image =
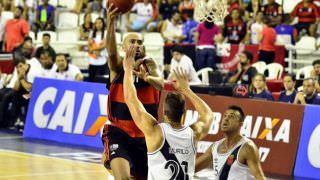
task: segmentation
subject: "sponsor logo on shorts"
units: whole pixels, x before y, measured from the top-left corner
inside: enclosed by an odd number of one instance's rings
[[[110,151],[114,151],[118,149],[119,145],[117,144],[113,144],[109,146]],[[112,154],[112,153],[111,152],[111,154]]]

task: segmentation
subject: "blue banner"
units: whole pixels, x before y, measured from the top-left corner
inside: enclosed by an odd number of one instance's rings
[[[108,91],[104,84],[58,80],[54,79],[50,79],[36,78],[32,90],[27,116],[24,133],[24,137],[29,138],[33,138],[49,140],[71,144],[78,145],[82,145],[102,148],[101,135],[101,128],[106,121],[107,109],[107,99]]]
[[[300,139],[297,157],[295,167],[294,176],[299,177],[303,177],[303,179],[307,178],[311,178],[320,179],[320,110],[319,106],[307,105],[305,111]]]

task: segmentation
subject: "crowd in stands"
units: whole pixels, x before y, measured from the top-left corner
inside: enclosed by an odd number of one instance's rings
[[[222,25],[207,21],[201,22],[196,21],[194,17],[195,5],[192,0],[138,0],[130,12],[124,15],[119,21],[125,20],[125,30],[118,27],[117,32],[156,32],[160,33],[165,43],[171,45],[191,44],[195,45],[196,58],[192,59],[186,55],[180,46],[174,46],[171,50],[172,59],[170,64],[165,65],[164,72],[169,80],[173,80],[172,69],[179,67],[185,69],[189,76],[190,82],[196,84],[202,83],[197,74],[197,70],[210,67],[216,71],[221,71],[220,62],[216,46],[223,43],[238,44],[254,44],[259,46],[258,60],[270,64],[275,61],[276,39],[277,35],[289,35],[292,45],[301,37],[306,35],[318,37],[320,18],[320,5],[319,0],[301,0],[293,10],[291,14],[285,14],[282,6],[274,0],[245,0],[229,0],[228,16],[226,16]],[[69,11],[76,14],[84,13],[82,22],[79,27],[79,40],[88,42],[81,49],[88,52],[88,78],[86,79],[78,67],[70,63],[70,57],[66,54],[59,53],[50,45],[52,36],[48,33],[44,33],[39,37],[40,32],[46,31],[57,31],[56,20],[59,6],[52,6],[49,0],[1,0],[0,5],[0,13],[11,12],[14,18],[5,21],[0,20],[0,45],[2,52],[12,53],[15,69],[12,75],[3,74],[0,67],[0,120],[1,126],[23,129],[24,121],[34,78],[39,77],[81,81],[85,79],[89,81],[95,81],[95,77],[107,75],[109,71],[107,67],[106,34],[106,0],[77,0],[74,8]],[[276,99],[268,89],[265,73],[259,73],[257,68],[252,66],[253,54],[249,51],[244,51],[238,54],[237,67],[234,72],[228,72],[224,74],[224,82],[229,83],[247,85],[250,92],[250,96],[254,98],[300,104],[320,104],[320,97],[316,94],[320,92],[320,60],[315,60],[313,64],[314,69],[310,73],[310,78],[304,79],[301,91],[296,90],[295,75],[287,74],[283,76],[283,83],[284,89]],[[35,46],[34,40],[29,37],[30,32],[34,32],[38,39],[42,38],[41,46]],[[93,19],[93,13],[99,14],[98,18]],[[5,121],[5,117],[11,120]]]

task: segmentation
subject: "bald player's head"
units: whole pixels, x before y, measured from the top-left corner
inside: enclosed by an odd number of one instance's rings
[[[141,59],[145,57],[145,48],[143,44],[143,38],[141,34],[139,33],[130,33],[126,34],[123,40],[123,43],[122,47],[124,52],[128,52],[127,51],[131,45],[134,45],[136,48],[136,54],[135,59]]]

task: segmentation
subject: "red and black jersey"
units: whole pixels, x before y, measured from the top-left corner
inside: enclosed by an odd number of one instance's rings
[[[282,13],[281,7],[278,3],[274,2],[276,3],[264,5],[261,9],[264,15],[272,17],[276,17],[283,14]]]
[[[129,109],[124,100],[123,82],[124,76],[124,71],[122,70],[112,82],[109,88],[108,105],[107,110],[108,108],[108,117],[111,122],[111,125],[115,126],[121,129],[126,132],[129,136],[134,137],[144,137],[144,134],[140,130],[135,124],[130,113]],[[139,99],[142,103],[147,111],[150,114],[157,119],[158,115],[159,91],[154,88],[153,86],[141,79],[135,77],[135,82],[134,84],[137,90],[137,95]]]
[[[300,23],[314,23],[316,22],[316,18],[319,18],[320,16],[318,11],[318,7],[313,3],[308,3],[307,7],[306,5],[305,7],[303,2],[302,2],[298,4],[297,4],[291,15],[294,17],[298,17]]]
[[[224,37],[228,38],[228,43],[235,44],[239,44],[244,38],[246,34],[247,30],[246,23],[241,20],[237,23],[235,23],[231,20],[227,22],[225,26],[224,31],[223,33]]]

